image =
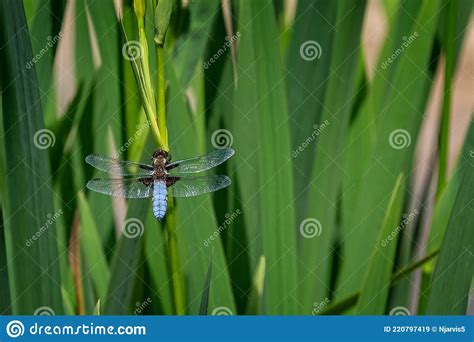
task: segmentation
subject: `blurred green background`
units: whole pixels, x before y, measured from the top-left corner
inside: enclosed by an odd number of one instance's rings
[[[154,219],[149,200],[124,200],[89,192],[84,184],[98,174],[83,161],[90,152],[128,160],[148,162],[157,146],[151,136],[132,62],[148,58],[150,83],[156,94],[163,90],[158,83],[154,36],[156,0],[147,0],[143,35],[148,47],[141,42],[132,0],[3,0],[0,5],[1,114],[0,129],[0,314],[269,314],[350,314],[393,315],[432,314],[463,315],[474,310],[474,212],[473,39],[472,0],[306,0],[174,1],[164,51],[166,108],[168,137],[173,160],[197,156],[218,148],[232,147],[237,153],[217,170],[233,180],[230,188],[208,195],[177,200],[164,225]],[[179,268],[170,267],[170,226],[176,231]],[[184,296],[179,300],[171,274],[178,276]]]

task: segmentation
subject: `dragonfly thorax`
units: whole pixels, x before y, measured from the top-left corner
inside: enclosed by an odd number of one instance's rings
[[[168,159],[169,155],[167,151],[163,150],[158,150],[153,153],[153,159],[152,157],[153,165],[155,171],[154,173],[155,177],[163,177],[168,174],[165,167],[168,162]]]

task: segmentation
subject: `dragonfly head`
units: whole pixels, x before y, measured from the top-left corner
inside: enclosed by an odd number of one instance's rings
[[[157,166],[164,166],[169,160],[169,154],[167,151],[163,150],[159,149],[161,150],[157,150],[153,153],[153,157],[152,160],[154,165]]]

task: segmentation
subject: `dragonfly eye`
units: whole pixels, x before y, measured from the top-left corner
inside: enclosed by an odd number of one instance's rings
[[[166,160],[168,157],[168,152],[164,150],[156,150],[153,154],[153,158],[164,157]]]

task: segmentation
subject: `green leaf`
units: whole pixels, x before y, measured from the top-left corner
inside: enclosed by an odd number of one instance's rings
[[[0,35],[2,70],[2,130],[1,134],[4,175],[2,194],[2,208],[4,219],[5,239],[13,314],[31,314],[40,306],[48,306],[57,314],[63,314],[55,225],[53,221],[50,225],[48,216],[53,214],[53,196],[48,151],[38,144],[40,135],[53,139],[49,131],[44,131],[43,115],[34,68],[28,69],[24,65],[33,58],[22,1],[1,1],[0,8],[1,26]]]
[[[87,263],[89,270],[90,277],[94,286],[96,297],[98,300],[105,298],[108,284],[110,279],[110,273],[109,268],[101,242],[96,223],[92,214],[92,212],[83,192],[79,192],[79,198],[80,228],[79,232],[81,248],[81,252]]]
[[[238,182],[242,196],[243,210],[249,243],[255,245],[252,257],[265,256],[267,264],[265,279],[265,303],[261,314],[289,314],[296,313],[298,304],[293,293],[297,283],[295,224],[294,206],[287,202],[293,196],[293,178],[291,161],[290,138],[283,69],[280,59],[276,24],[272,6],[262,1],[243,1],[239,3],[240,10],[238,31],[241,35],[238,48],[238,78],[234,105],[232,132],[226,132],[233,136],[236,152],[233,162],[236,166]]]
[[[356,190],[358,194],[356,199],[351,199],[354,204],[344,210],[351,210],[353,214],[348,216],[350,220],[343,223],[342,228],[343,237],[350,237],[343,245],[344,260],[338,279],[337,296],[344,297],[360,288],[367,267],[371,249],[378,237],[378,230],[382,223],[390,192],[399,173],[410,174],[414,148],[423,116],[427,85],[432,84],[429,72],[429,60],[436,30],[440,1],[424,0],[421,5],[418,15],[408,32],[418,32],[412,43],[399,54],[397,64],[389,63],[386,69],[394,67],[392,79],[386,92],[379,95],[384,99],[369,103],[368,109],[375,112],[370,116],[376,120],[376,135],[370,146],[363,146],[357,151],[347,151],[354,154],[369,149],[369,157],[362,157],[369,162],[363,166],[364,173]],[[373,125],[374,121],[367,121],[366,127]]]
[[[324,98],[328,87],[326,86],[329,79],[331,58],[333,51],[331,43],[337,30],[332,29],[336,23],[337,1],[312,0],[310,1],[299,1],[296,14],[297,19],[292,28],[293,32],[286,64],[286,77],[288,100],[289,123],[291,134],[291,144],[294,172],[294,193],[297,222],[301,222],[304,218],[310,188],[308,184],[312,179],[312,172],[316,153],[317,141],[324,103]],[[308,54],[309,60],[303,59],[304,54]],[[314,55],[310,54],[313,48]]]
[[[101,301],[100,298],[97,302],[97,303],[94,310],[93,315],[97,315],[97,316],[101,315]]]
[[[191,82],[197,68],[196,67],[202,68],[201,60],[207,51],[213,55],[219,48],[224,49],[224,42],[219,41],[220,45],[215,50],[213,46],[205,45],[215,43],[220,38],[211,32],[213,23],[223,15],[219,9],[219,1],[198,1],[196,2],[190,2],[182,15],[189,14],[189,26],[187,32],[179,37],[176,41],[174,48],[174,55],[173,62],[181,84],[186,87]],[[181,18],[181,20],[186,20],[186,18]],[[225,31],[219,31],[220,34]]]
[[[186,281],[187,313],[199,313],[199,300],[202,294],[202,285],[205,280],[208,264],[212,249],[210,245],[205,246],[204,242],[217,231],[220,224],[216,219],[210,195],[205,195],[197,197],[185,198],[175,200],[176,226],[181,268]],[[179,159],[196,156],[204,153],[195,141],[202,141],[201,135],[206,134],[199,129],[200,125],[195,124],[196,120],[191,113],[187,104],[185,95],[169,58],[165,61],[170,92],[168,97],[167,109],[170,114],[168,118],[168,129],[170,141],[170,149],[173,159]],[[217,271],[213,277],[212,290],[209,297],[209,308],[224,306],[235,313],[235,305],[225,256],[220,239],[215,239],[212,244],[214,248],[213,261],[213,268]]]
[[[205,281],[204,283],[199,311],[199,315],[208,315],[209,297],[210,289],[212,277],[212,254],[211,256]]]
[[[174,314],[173,303],[173,299],[171,291],[169,274],[167,251],[165,244],[166,238],[164,231],[161,226],[157,228],[156,225],[156,219],[150,209],[146,219],[146,227],[152,227],[145,230],[145,251],[144,253],[151,279],[150,285],[160,301],[160,311],[164,314],[170,315]]]
[[[336,22],[337,27],[331,47],[332,53],[330,68],[334,72],[329,76],[322,114],[319,139],[317,144],[308,204],[304,220],[300,222],[301,246],[299,269],[300,283],[298,290],[300,297],[300,303],[304,306],[305,314],[310,314],[314,301],[323,302],[329,297],[331,264],[333,250],[332,246],[336,233],[338,191],[341,187],[343,172],[341,168],[344,159],[343,154],[344,138],[347,134],[352,105],[355,100],[353,94],[356,88],[356,77],[360,60],[359,43],[353,39],[353,35],[358,36],[361,31],[365,8],[365,1],[345,1],[338,3]],[[315,234],[307,233],[311,228],[314,222]],[[347,51],[353,52],[347,57]]]
[[[6,315],[11,314],[11,310],[10,303],[11,303],[9,286],[8,273],[7,260],[5,240],[5,234],[3,220],[2,210],[0,208],[0,315]]]
[[[130,306],[133,297],[134,285],[137,278],[137,271],[142,253],[143,247],[143,235],[145,229],[158,229],[153,225],[144,225],[150,206],[150,199],[141,200],[135,199],[129,202],[129,207],[127,211],[127,218],[124,222],[121,228],[121,236],[111,256],[112,260],[111,267],[111,277],[103,309],[104,315],[127,315],[131,313]],[[143,152],[143,156],[151,155],[153,146],[151,136],[149,136]]]
[[[64,303],[65,315],[73,315],[75,314],[74,307],[73,303],[71,301],[71,297],[69,293],[63,288],[61,289],[62,293],[63,303]]]
[[[474,171],[472,163],[469,168],[466,169],[450,218],[430,287],[430,296],[426,313],[430,315],[462,315],[466,314],[472,277],[474,273],[474,228],[474,202],[472,196],[474,192]]]
[[[258,313],[263,311],[263,307],[264,301],[263,302],[264,289],[265,277],[266,265],[265,256],[260,256],[253,278],[252,286],[249,299],[248,301],[246,314],[253,315],[257,315]]]
[[[80,116],[80,105],[83,94],[83,89],[82,84],[80,84],[64,115],[51,127],[51,129],[56,139],[56,143],[51,147],[50,156],[52,170],[59,170],[61,162],[64,162],[64,157],[67,139],[70,135],[78,116]],[[58,176],[56,172],[54,176]]]
[[[328,306],[323,308],[320,314],[325,315],[331,315],[340,314],[345,312],[349,310],[357,304],[360,296],[360,292],[357,292],[339,301],[332,303]],[[431,253],[425,257],[399,270],[392,274],[391,278],[390,283],[394,283],[401,279],[404,279],[410,276],[411,272],[423,266],[437,256],[440,250]]]
[[[457,21],[457,0],[445,0],[447,21],[444,33],[444,44],[445,61],[443,83],[443,99],[441,111],[441,119],[439,127],[438,146],[438,179],[436,192],[438,197],[446,184],[447,178],[449,139],[449,133],[451,117],[451,108],[453,79],[456,61],[457,61],[456,50],[456,41],[455,37]]]
[[[452,173],[451,177],[445,188],[442,192],[435,205],[433,212],[432,224],[429,238],[427,242],[427,253],[440,249],[448,224],[461,183],[464,173],[472,167],[473,161],[471,154],[474,149],[474,121],[471,121],[471,125],[467,135],[466,136],[464,146],[458,159],[456,168]]]
[[[155,31],[154,40],[157,45],[163,46],[165,41],[166,33],[167,33],[172,11],[173,4],[173,0],[159,0],[155,10]]]
[[[62,22],[64,11],[63,1],[49,0],[34,1],[37,5],[29,23],[31,43],[34,58],[28,62],[27,67],[34,67],[36,71],[43,109],[45,113],[46,126],[48,126],[50,120],[54,120],[56,112],[55,103],[55,87],[52,83],[53,79],[53,72],[52,74],[55,53],[63,33],[60,29]]]
[[[357,308],[357,313],[364,315],[383,315],[388,296],[390,287],[390,281],[395,261],[395,256],[399,232],[398,231],[402,208],[405,190],[403,183],[403,175],[399,175],[392,191],[389,203],[386,212],[383,223],[380,229],[377,244],[372,247],[373,253],[369,262],[370,262],[366,276],[362,284],[362,289]],[[396,234],[394,238],[387,241],[387,237],[391,237]]]
[[[78,55],[76,59],[80,58],[79,68],[86,70],[78,72],[86,82],[95,79],[94,92],[101,95],[95,97],[92,119],[92,128],[89,123],[89,135],[92,131],[94,138],[94,153],[109,155],[113,153],[113,147],[121,148],[123,142],[121,113],[122,115],[119,75],[122,55],[117,52],[122,51],[119,42],[119,27],[113,1],[77,0],[77,6],[78,13],[79,18],[84,21],[77,21],[76,29],[81,35],[76,37]],[[103,241],[109,237],[112,233],[113,208],[109,197],[94,193],[90,193],[88,197],[94,216],[101,229],[100,234]],[[100,63],[94,63],[94,46],[92,37],[96,37]],[[85,42],[78,42],[81,38]]]

